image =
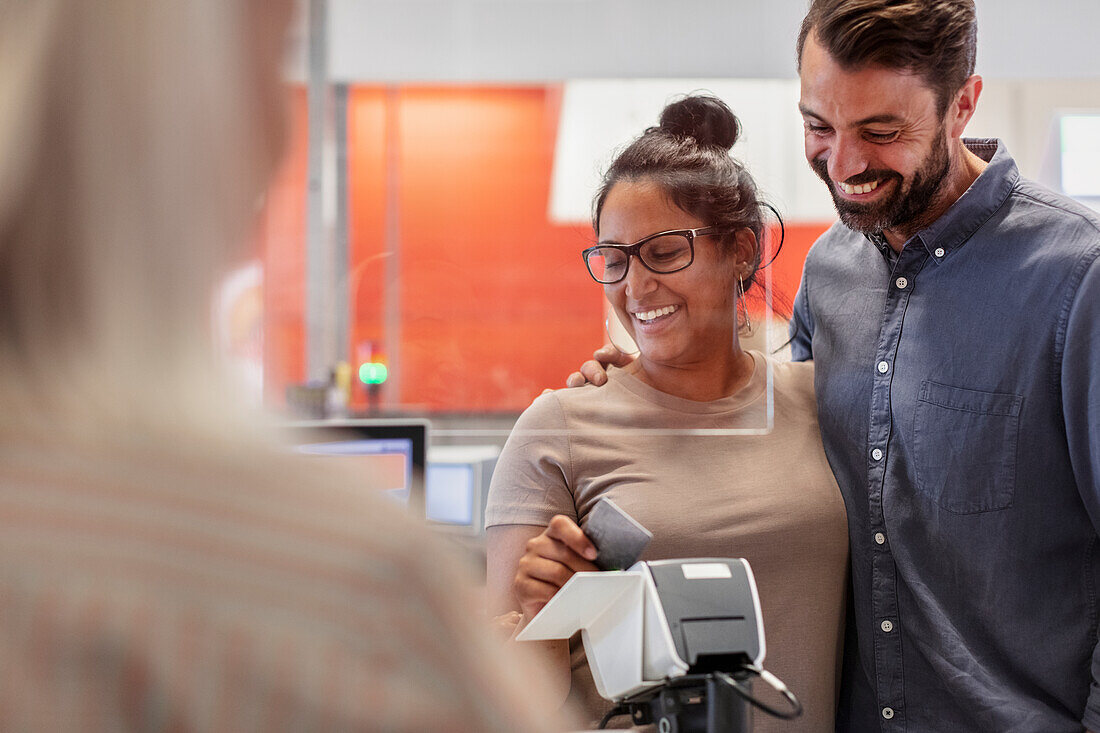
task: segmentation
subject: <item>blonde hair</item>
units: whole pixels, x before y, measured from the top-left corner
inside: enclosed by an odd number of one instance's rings
[[[273,689],[284,703],[330,725],[343,714],[367,715],[385,729],[422,729],[417,720],[453,719],[455,730],[548,730],[558,719],[543,706],[540,678],[519,673],[473,624],[471,597],[459,588],[464,571],[447,547],[371,493],[371,478],[349,468],[327,470],[266,444],[223,392],[211,357],[211,279],[246,234],[255,203],[272,169],[279,133],[271,105],[280,12],[291,0],[0,0],[0,493],[29,505],[27,532],[47,539],[42,549],[20,534],[0,569],[0,583],[24,583],[1,599],[30,614],[34,595],[96,588],[125,619],[131,594],[146,609],[155,599],[161,619],[178,607],[210,611],[205,641],[237,653],[220,618],[246,620],[262,653],[242,672],[231,665],[198,672],[234,670],[226,699],[239,697],[248,712]],[[65,669],[66,691],[100,689],[102,650],[126,642],[127,626],[89,654],[50,658],[90,660],[92,669]],[[293,639],[303,642],[304,666],[289,684],[281,671],[260,664]],[[188,665],[158,645],[137,642],[143,671]],[[346,695],[313,684],[322,659],[352,673]],[[18,709],[33,717],[55,701],[46,687],[41,698],[27,695]],[[42,647],[17,634],[14,649],[38,654]],[[338,597],[335,617],[310,595]],[[339,638],[338,657],[310,642]],[[0,525],[22,527],[17,511],[0,515]],[[180,714],[213,714],[203,701]],[[153,697],[158,683],[176,676],[151,674]],[[49,640],[63,646],[72,639],[57,634]],[[330,711],[317,700],[334,695]],[[127,563],[142,556],[141,573]]]
[[[214,426],[227,403],[219,393],[209,348],[211,277],[246,233],[250,211],[268,172],[263,145],[255,139],[261,116],[246,57],[243,0],[121,0],[105,3],[59,0],[0,0],[0,436],[42,428],[90,438],[110,423]]]

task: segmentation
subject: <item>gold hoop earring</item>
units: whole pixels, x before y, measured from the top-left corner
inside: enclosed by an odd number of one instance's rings
[[[635,350],[632,352],[626,351],[615,343],[610,333],[609,322],[609,317],[605,319],[605,333],[609,343],[621,353],[625,355],[632,356],[640,354],[640,347],[639,349],[635,343]]]
[[[743,315],[743,324],[741,327],[747,332],[751,332],[752,326],[745,298],[745,291],[743,281],[741,275],[738,276],[737,310],[739,311],[739,315]]]

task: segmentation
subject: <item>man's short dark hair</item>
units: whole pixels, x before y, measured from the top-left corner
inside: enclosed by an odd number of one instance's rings
[[[974,72],[976,53],[976,14],[973,0],[813,0],[802,24],[797,43],[798,66],[800,71],[804,45],[810,33],[838,64],[847,69],[859,69],[869,66],[879,66],[918,74],[936,94],[941,114],[945,112],[954,95]]]

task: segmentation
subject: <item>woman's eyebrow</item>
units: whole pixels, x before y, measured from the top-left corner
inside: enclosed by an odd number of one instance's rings
[[[625,243],[608,240],[600,240],[596,242],[596,245],[611,245],[628,246],[654,238],[661,234],[678,233],[688,231],[684,229],[671,229],[669,230],[662,230],[654,232],[639,239],[632,243]]]

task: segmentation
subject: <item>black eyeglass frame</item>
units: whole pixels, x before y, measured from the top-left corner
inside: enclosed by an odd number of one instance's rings
[[[631,257],[637,258],[645,268],[656,274],[670,274],[688,268],[694,261],[694,239],[698,236],[721,234],[719,228],[715,226],[708,226],[699,228],[670,230],[654,233],[632,244],[616,244],[610,243],[598,244],[583,250],[581,254],[590,275],[597,283],[604,285],[614,284],[622,281],[628,273]],[[672,270],[658,270],[649,265],[641,255],[641,247],[651,240],[668,235],[679,235],[684,236],[688,239],[690,257],[687,263]],[[605,248],[615,249],[624,253],[627,257],[626,264],[620,277],[611,281],[601,280],[593,273],[589,260],[589,255],[597,250]]]

